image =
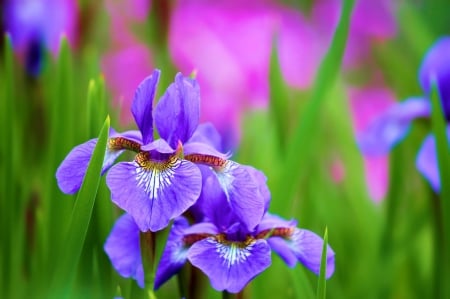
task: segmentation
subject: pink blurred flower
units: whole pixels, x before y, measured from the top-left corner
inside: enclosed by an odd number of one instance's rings
[[[354,127],[356,135],[366,130],[369,125],[389,107],[395,102],[395,95],[388,89],[384,87],[367,87],[358,89],[354,88],[349,90],[350,104],[352,112]],[[382,200],[386,195],[388,183],[388,155],[382,155],[375,157],[363,156],[366,178],[366,182],[368,186],[370,196],[376,201]]]
[[[385,0],[356,0],[353,11],[344,59],[344,67],[354,67],[368,58],[372,44],[376,42],[392,38],[395,36],[397,29],[394,13],[395,7],[393,1]],[[339,20],[342,1],[338,0],[317,0],[313,8],[312,17],[317,29],[321,34],[327,44],[331,41],[332,36]]]
[[[172,13],[169,34],[169,45],[173,61],[182,72],[188,73],[195,69],[202,89],[202,114],[205,120],[212,121],[222,133],[238,134],[239,122],[244,111],[249,108],[266,108],[268,104],[269,85],[268,81],[270,57],[275,36],[279,37],[277,45],[282,72],[289,84],[301,88],[306,88],[310,85],[319,61],[316,49],[318,39],[300,12],[265,1],[215,1],[206,5],[201,1],[178,1]]]
[[[126,124],[132,120],[132,116],[130,112],[131,103],[134,95],[134,91],[142,79],[152,72],[153,66],[151,51],[144,43],[139,40],[133,31],[134,26],[144,23],[148,15],[151,3],[147,0],[120,1],[114,0],[106,0],[106,6],[110,19],[110,28],[111,46],[107,53],[102,57],[101,64],[101,68],[104,74],[107,86],[113,95],[113,103],[120,108],[121,121]]]

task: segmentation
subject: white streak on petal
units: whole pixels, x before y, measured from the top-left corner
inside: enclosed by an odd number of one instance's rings
[[[235,264],[238,264],[242,262],[245,262],[250,255],[253,248],[255,242],[253,242],[244,247],[239,246],[239,244],[233,242],[225,244],[218,242],[212,238],[207,241],[216,245],[216,251],[219,255],[219,257],[223,259],[223,265],[229,268]]]
[[[182,161],[178,160],[170,165],[171,166],[164,169],[151,168],[149,169],[140,166],[136,162],[136,178],[138,187],[142,188],[145,192],[145,193],[149,195],[150,199],[157,199],[159,193],[171,184],[173,178],[174,178],[175,171],[180,165]]]

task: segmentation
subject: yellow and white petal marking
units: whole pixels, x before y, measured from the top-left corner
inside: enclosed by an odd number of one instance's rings
[[[249,238],[244,242],[226,241],[224,235],[218,235],[213,238],[209,238],[208,241],[216,245],[216,251],[221,259],[223,259],[223,265],[229,268],[236,264],[240,264],[241,262],[245,262],[250,255],[255,243],[255,239]]]
[[[175,156],[171,156],[167,161],[159,161],[151,160],[148,152],[141,152],[136,155],[135,160],[139,167],[136,168],[136,178],[138,187],[142,188],[151,199],[157,199],[159,189],[163,190],[171,184],[175,174],[175,170],[181,165],[181,160]]]

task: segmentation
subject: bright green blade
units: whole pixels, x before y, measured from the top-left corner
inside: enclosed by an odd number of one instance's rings
[[[327,259],[327,255],[328,235],[328,231],[326,227],[323,240],[323,246],[321,260],[320,270],[318,282],[317,293],[316,299],[325,299],[326,297],[326,279]]]
[[[48,294],[56,298],[68,297],[71,283],[76,274],[78,262],[83,248],[99,184],[108,136],[110,125],[110,120],[108,115],[102,128],[82,185],[78,194],[69,223],[66,239],[61,240],[61,250],[56,269],[53,275],[50,291],[55,293]]]
[[[274,198],[278,198],[284,193],[284,198],[291,199],[294,193],[303,168],[312,151],[311,142],[315,137],[315,128],[320,118],[320,111],[323,102],[334,83],[339,71],[345,48],[354,0],[344,0],[341,17],[333,38],[331,45],[320,67],[313,87],[312,94],[303,112],[300,117],[291,140],[288,144],[284,167],[285,167],[283,185],[274,192]]]

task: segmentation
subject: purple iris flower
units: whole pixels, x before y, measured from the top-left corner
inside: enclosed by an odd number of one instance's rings
[[[205,141],[208,137],[205,129],[205,125],[199,125],[200,93],[196,80],[177,74],[174,82],[167,89],[153,111],[152,106],[160,73],[157,69],[138,86],[132,105],[132,113],[140,131],[129,131],[119,134],[114,131],[110,133],[104,161],[102,175],[109,169],[106,181],[111,193],[112,201],[132,216],[141,231],[156,231],[165,228],[170,220],[180,215],[196,202],[200,195],[202,184],[202,176],[198,164],[208,166],[207,171],[217,176],[220,186],[226,194],[228,204],[239,216],[249,229],[254,228],[260,221],[264,213],[265,201],[259,190],[259,182],[253,179],[250,173],[253,169],[227,159],[227,155],[221,153]],[[74,148],[59,167],[56,174],[59,187],[64,193],[75,193],[80,187],[97,140],[93,139]],[[132,162],[120,162],[112,166],[117,157],[125,150],[131,150],[137,154]],[[153,119],[161,139],[153,140]]]
[[[319,274],[323,241],[320,237],[310,231],[298,228],[295,220],[288,221],[267,213],[270,200],[270,193],[263,173],[251,167],[241,165],[238,172],[245,173],[246,180],[255,185],[255,189],[242,187],[243,191],[235,192],[235,202],[230,202],[231,188],[223,186],[233,185],[233,179],[226,174],[217,174],[205,166],[199,166],[202,173],[202,190],[199,199],[189,210],[197,222],[190,224],[186,218],[182,216],[175,218],[156,272],[154,288],[157,289],[179,271],[187,261],[205,273],[209,277],[212,287],[220,291],[224,290],[235,293],[240,291],[255,277],[271,265],[271,251],[273,250],[292,268],[299,262],[315,273]],[[105,245],[105,249],[115,269],[124,277],[131,277],[140,282],[143,276],[141,272],[142,264],[138,242],[135,237],[139,230],[137,225],[127,220],[132,218],[126,214],[117,221]],[[218,144],[217,133],[209,126],[203,126],[192,138],[199,142],[207,138],[210,145]],[[262,198],[264,217],[246,219],[252,216],[243,212],[245,208],[249,211],[258,210],[246,198],[250,190],[253,197]],[[334,251],[328,246],[326,275],[328,279],[334,273]],[[239,174],[234,174],[237,179]],[[244,199],[243,203],[238,199]],[[231,164],[231,168],[236,166]],[[241,189],[238,184],[237,189]]]
[[[277,216],[266,213],[256,227],[250,230],[240,221],[240,217],[226,204],[226,194],[216,186],[218,180],[213,176],[208,176],[204,181],[201,196],[195,207],[203,212],[202,221],[191,226],[181,218],[174,224],[160,262],[157,269],[155,281],[155,290],[159,287],[181,268],[183,264],[187,261],[205,273],[209,278],[213,287],[220,291],[225,290],[235,293],[240,291],[256,276],[271,265],[271,250],[274,250],[291,268],[300,262],[315,273],[319,273],[323,242],[321,238],[310,231],[297,228],[296,220],[287,221]],[[270,202],[270,193],[263,183],[266,179],[262,173],[256,170],[251,172],[254,179],[260,182],[260,193],[265,195],[265,213]],[[334,252],[328,246],[327,259],[327,278],[331,276],[334,271]]]
[[[419,72],[419,82],[425,94],[423,97],[412,97],[393,105],[382,115],[378,118],[359,136],[358,141],[359,146],[363,153],[374,156],[385,154],[408,134],[413,120],[417,118],[429,117],[431,113],[431,103],[428,96],[431,92],[431,79],[435,78],[439,92],[444,115],[447,122],[447,132],[448,140],[450,140],[450,55],[450,37],[443,37],[436,42],[429,50],[422,62]],[[430,133],[425,139],[419,151],[416,161],[416,166],[421,174],[427,179],[431,186],[436,192],[440,192],[440,182],[436,152],[435,137]]]
[[[74,44],[76,40],[77,16],[77,3],[73,0],[11,0],[6,2],[4,13],[5,29],[10,33],[14,49],[25,62],[27,70],[31,75],[35,76],[40,73],[44,49],[49,49],[55,56],[58,50],[61,36],[65,35],[70,43]]]
[[[316,274],[320,272],[320,267],[323,239],[311,231],[297,228],[295,220],[288,221],[274,215],[266,214],[260,223],[253,231],[248,231],[240,222],[235,222],[226,228],[221,227],[212,222],[202,222],[190,226],[186,218],[182,216],[175,219],[168,237],[167,243],[158,265],[154,285],[156,290],[179,271],[187,261],[202,271],[209,277],[212,287],[219,291],[225,290],[229,292],[236,293],[240,291],[255,277],[271,265],[271,250],[275,251],[289,267],[293,267],[299,262]],[[105,249],[114,267],[122,276],[134,278],[140,286],[143,279],[141,256],[137,240],[133,236],[139,233],[138,227],[131,222],[132,218],[126,214],[118,220],[105,245]],[[334,252],[328,245],[326,277],[329,278],[334,273]]]

